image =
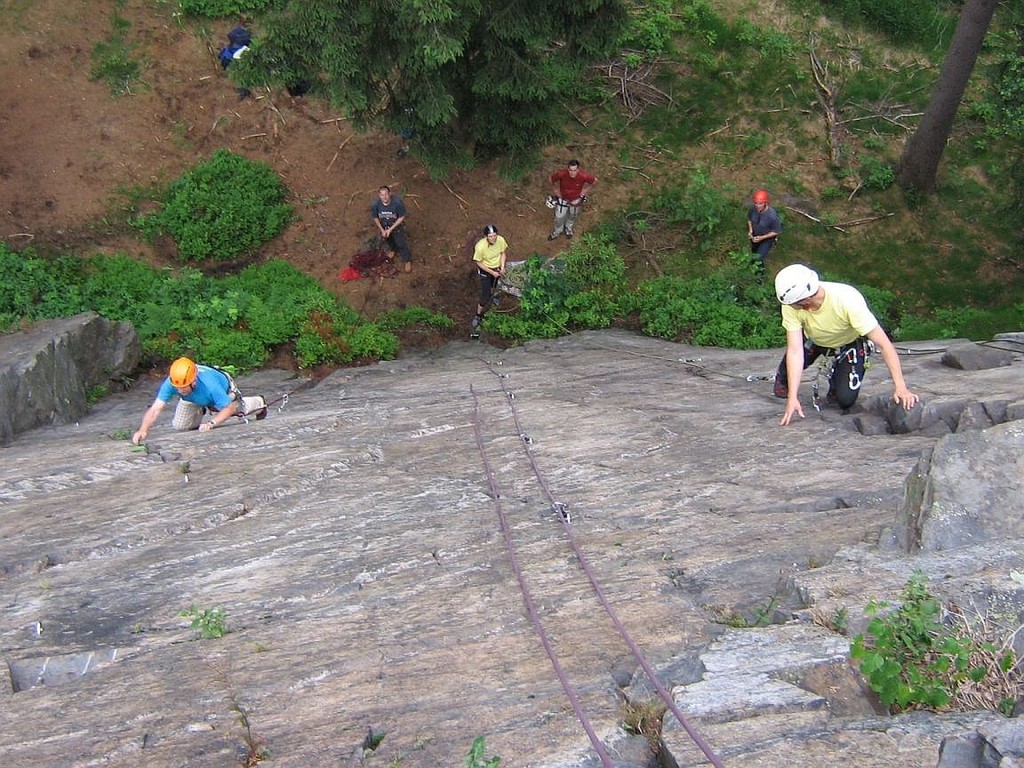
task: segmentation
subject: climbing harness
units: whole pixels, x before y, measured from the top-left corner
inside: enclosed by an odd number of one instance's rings
[[[574,533],[568,504],[556,498],[537,462],[526,431],[522,426],[514,392],[508,386],[508,374],[496,371],[491,363],[485,360],[486,367],[499,381],[513,419],[516,434],[523,436],[522,446],[534,478],[553,512],[560,521],[567,540],[596,597],[635,659],[647,675],[659,696],[686,732],[715,768],[723,768],[721,761],[676,705],[674,698],[659,680],[656,673],[622,623],[601,586]],[[470,389],[474,403],[474,432],[511,565],[521,589],[531,623],[536,631],[578,719],[586,732],[604,768],[612,768],[613,764],[607,750],[594,731],[556,656],[540,621],[513,544],[507,518],[502,506],[495,476],[485,449],[482,436],[482,419],[478,395],[471,384]]]
[[[276,410],[279,413],[283,413],[289,402],[290,396],[312,385],[312,380],[306,380],[298,386],[291,390],[269,401],[265,400],[263,408],[257,409],[253,413],[258,413],[264,410],[268,412],[271,406],[280,403]],[[235,416],[243,421],[248,426],[250,418],[248,413],[236,413]],[[238,391],[236,386],[235,391]],[[241,397],[239,392],[239,398]]]
[[[820,412],[822,405],[819,384],[823,374],[825,379],[829,384],[829,393],[833,389],[832,382],[836,367],[841,360],[845,359],[851,367],[848,385],[851,391],[860,389],[863,381],[855,369],[858,355],[863,355],[865,371],[870,368],[870,357],[876,350],[876,345],[870,339],[859,339],[835,349],[827,349],[823,351],[818,361],[816,374],[812,387],[812,404],[816,411]]]

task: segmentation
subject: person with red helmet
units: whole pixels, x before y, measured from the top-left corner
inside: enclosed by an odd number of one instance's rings
[[[765,189],[757,189],[753,195],[753,204],[748,213],[748,233],[751,253],[757,256],[759,270],[764,271],[766,256],[775,244],[779,235],[782,231],[782,225],[779,215],[769,204],[769,195]]]
[[[199,365],[189,358],[181,357],[172,362],[168,375],[162,382],[155,399],[144,414],[140,427],[133,435],[132,442],[137,445],[143,442],[165,406],[177,394],[180,399],[175,412],[172,424],[179,431],[197,430],[208,431],[220,425],[233,416],[252,416],[261,421],[267,414],[266,402],[262,396],[242,397],[232,377],[224,371],[209,366]],[[214,414],[211,420],[204,422],[203,417],[208,411]]]

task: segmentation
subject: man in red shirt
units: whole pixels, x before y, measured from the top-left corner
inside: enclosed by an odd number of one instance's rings
[[[553,240],[563,233],[568,238],[573,238],[574,226],[581,207],[586,201],[588,193],[598,181],[594,176],[582,170],[578,160],[572,159],[568,163],[566,168],[557,171],[551,175],[552,196],[556,198],[555,203],[554,227],[547,240]]]

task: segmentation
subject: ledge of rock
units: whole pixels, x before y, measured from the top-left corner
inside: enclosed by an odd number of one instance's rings
[[[16,434],[47,424],[72,422],[82,417],[88,409],[88,393],[93,388],[122,380],[134,371],[140,360],[140,344],[134,329],[128,322],[112,322],[92,312],[65,319],[41,322],[25,330],[0,335],[0,357],[4,362],[0,372],[0,444],[8,443]]]

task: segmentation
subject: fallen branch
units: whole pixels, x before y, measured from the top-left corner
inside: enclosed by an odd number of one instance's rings
[[[567,107],[565,107],[566,110],[581,126],[585,128],[589,127],[587,122],[581,118],[572,110]]]
[[[639,168],[634,166],[612,166],[620,171],[627,170],[636,172],[650,183],[653,184],[653,180]]]
[[[253,138],[264,137],[268,136],[266,132],[251,134],[241,137],[241,140],[247,140]]]
[[[895,213],[890,212],[888,213],[881,214],[874,216],[839,222],[837,226],[849,227],[856,226],[867,223],[894,216]]]
[[[351,139],[353,135],[350,135],[339,145],[338,150],[334,154],[325,171],[325,172],[329,172],[334,163],[338,157],[340,152],[344,147]]]
[[[469,203],[463,198],[452,190],[446,182],[442,182],[447,191],[460,201],[465,207],[469,207]]]
[[[818,99],[824,112],[826,127],[830,148],[830,162],[833,167],[839,167],[841,163],[841,145],[839,133],[839,125],[835,91],[831,84],[827,65],[821,62],[814,49],[814,41],[812,36],[809,46],[809,56]]]
[[[813,221],[841,232],[846,232],[846,227],[853,227],[891,217],[896,214],[890,212],[867,217],[833,223],[826,223],[821,219],[797,208],[790,206],[783,206],[788,210],[793,211]]]

